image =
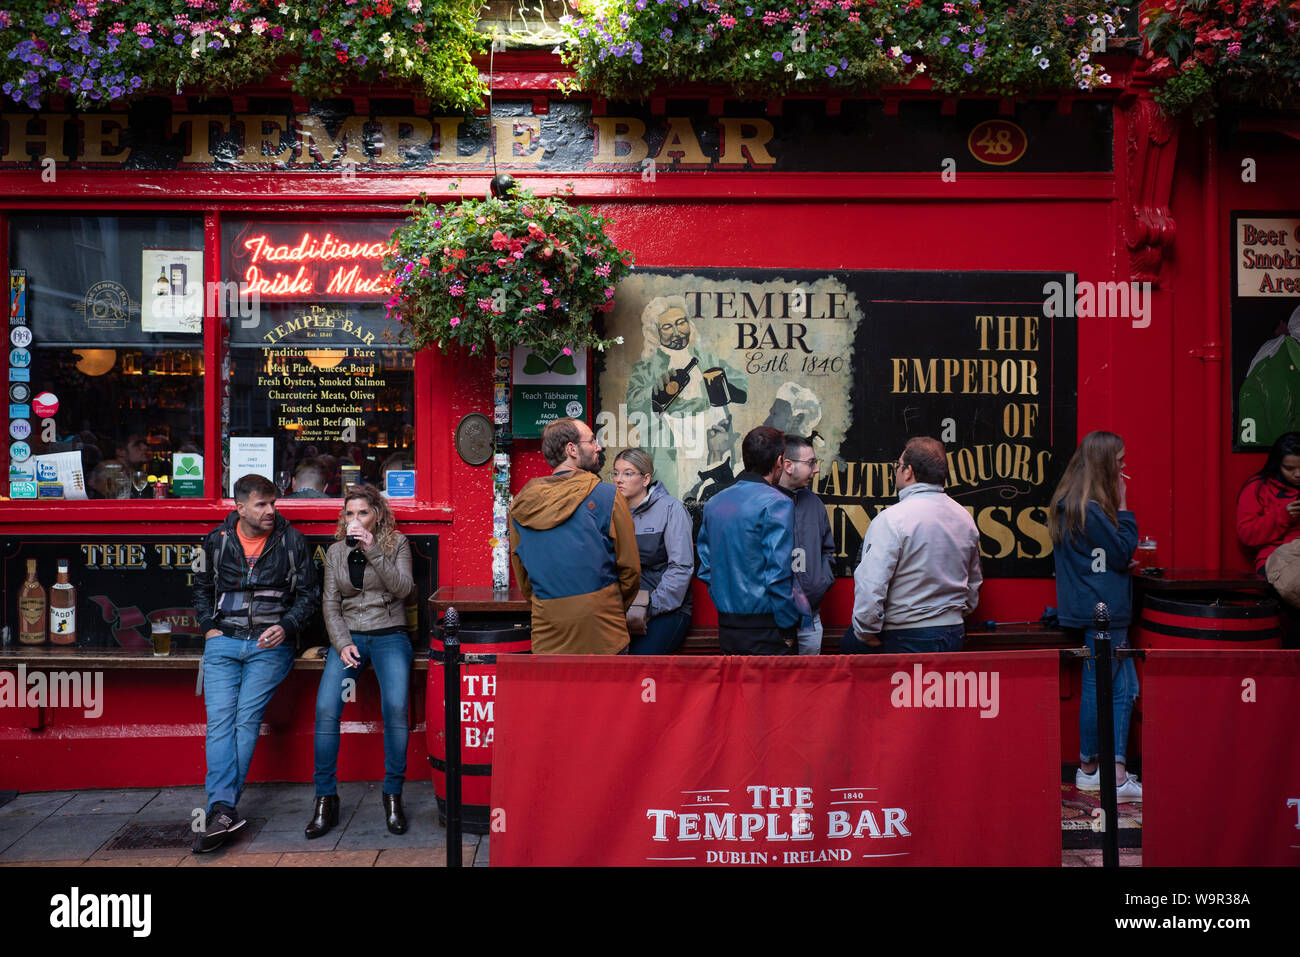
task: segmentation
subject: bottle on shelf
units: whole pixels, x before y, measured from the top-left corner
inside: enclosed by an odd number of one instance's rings
[[[27,576],[20,588],[18,598],[19,620],[18,641],[24,644],[43,644],[46,639],[46,591],[36,578],[36,559],[27,559]]]
[[[76,590],[69,580],[69,562],[65,559],[59,559],[57,565],[57,580],[50,590],[49,605],[49,636],[51,643],[65,645],[75,644],[77,637],[76,601]]]

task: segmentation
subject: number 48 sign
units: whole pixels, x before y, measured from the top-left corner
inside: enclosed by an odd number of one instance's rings
[[[1016,124],[1007,120],[995,119],[981,122],[974,127],[968,137],[968,147],[973,156],[983,164],[1004,166],[1013,164],[1022,158],[1027,148],[1027,137],[1023,130]]]

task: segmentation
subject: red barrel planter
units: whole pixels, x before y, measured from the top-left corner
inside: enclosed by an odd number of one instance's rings
[[[1133,632],[1134,648],[1199,650],[1220,649],[1270,649],[1283,647],[1278,603],[1270,599],[1242,598],[1198,598],[1191,596],[1174,599],[1148,595],[1144,600],[1138,623]]]
[[[490,785],[493,748],[496,663],[498,654],[531,654],[531,629],[526,615],[523,619],[496,616],[464,621],[457,635],[464,660],[461,666],[461,695],[462,828],[468,833],[487,834],[490,814]],[[430,644],[426,694],[426,723],[427,745],[440,822],[445,824],[446,806],[446,742],[444,676],[445,648],[440,629],[434,629]]]
[[[1140,615],[1131,632],[1131,647],[1152,650],[1208,650],[1275,649],[1282,647],[1282,633],[1278,603],[1273,600],[1247,596],[1199,595],[1192,593],[1173,599],[1148,594],[1144,597]],[[1142,698],[1140,693],[1133,714],[1134,729],[1130,731],[1130,754],[1139,753],[1142,728]],[[1143,678],[1143,660],[1139,658],[1136,663],[1140,685]]]

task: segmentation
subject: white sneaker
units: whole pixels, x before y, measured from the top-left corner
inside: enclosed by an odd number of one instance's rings
[[[1117,787],[1116,791],[1117,803],[1140,803],[1142,799],[1142,786],[1134,775],[1129,774],[1125,782]]]
[[[1081,791],[1100,791],[1100,779],[1099,768],[1090,774],[1082,771],[1081,767],[1076,770],[1075,781],[1075,788]]]

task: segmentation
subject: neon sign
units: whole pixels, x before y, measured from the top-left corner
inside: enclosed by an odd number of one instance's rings
[[[380,300],[389,296],[392,281],[382,267],[382,259],[394,248],[389,239],[392,223],[366,221],[353,224],[334,224],[326,228],[324,224],[249,225],[241,230],[228,247],[227,271],[246,284],[247,291],[265,298],[295,300],[318,297],[338,299]]]

